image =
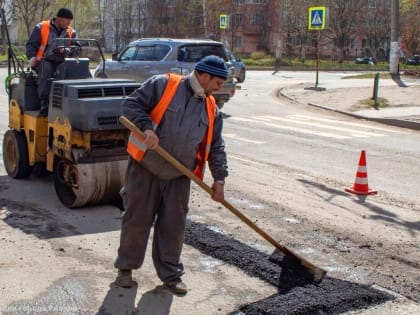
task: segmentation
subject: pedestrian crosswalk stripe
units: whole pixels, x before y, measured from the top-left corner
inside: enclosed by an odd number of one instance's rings
[[[302,133],[315,135],[329,138],[342,139],[348,139],[352,137],[347,136],[343,136],[335,134],[318,131],[311,130],[303,128],[276,124],[272,123],[264,122],[264,125],[275,128],[279,129],[283,129]]]
[[[231,120],[255,124],[256,120],[262,124],[269,127],[286,130],[318,136],[339,139],[361,138],[378,137],[383,137],[387,136],[387,133],[406,133],[406,132],[395,130],[382,128],[378,126],[374,126],[358,123],[346,121],[303,115],[288,115],[284,117],[268,115],[260,115],[262,116],[243,117],[233,116],[229,118]],[[253,140],[245,139],[249,142],[257,144],[262,144]],[[239,139],[235,134],[230,134],[228,137]],[[380,131],[387,131],[385,133]]]
[[[226,138],[230,138],[238,140],[255,144],[262,144],[265,142],[263,141],[254,140],[240,137],[239,138],[236,134],[232,133],[225,133],[222,135]]]
[[[380,137],[385,136],[384,134],[376,133],[369,131],[362,131],[343,127],[335,126],[313,122],[302,121],[291,118],[286,118],[270,116],[262,116],[262,118],[266,118],[271,119],[277,121],[291,122],[297,124],[302,124],[308,126],[316,127],[324,129],[334,130],[338,131],[349,132],[352,136],[357,137]],[[333,121],[336,122],[338,121]]]
[[[368,127],[366,124],[351,122],[339,120],[336,120],[324,118],[312,116],[300,115],[291,115],[287,117],[289,117],[302,120],[313,120],[317,121],[335,123],[339,123],[343,125],[351,126],[355,127],[364,128],[371,130],[375,130],[384,131],[392,133],[396,133],[407,134],[409,133],[399,130],[394,130],[392,129],[375,126],[369,125]]]

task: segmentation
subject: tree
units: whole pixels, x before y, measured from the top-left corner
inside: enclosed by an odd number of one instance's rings
[[[402,0],[401,3],[401,20],[402,49],[408,51],[412,55],[419,53],[420,47],[420,0]]]
[[[299,48],[300,57],[303,62],[306,58],[306,49],[307,45],[311,45],[313,41],[309,42],[307,41],[315,35],[308,31],[308,8],[312,6],[310,0],[297,0],[293,1],[286,1],[282,2],[278,12],[280,12],[278,29],[280,33],[285,40],[286,54],[290,57],[294,52],[295,47]]]
[[[4,0],[0,0],[0,8],[4,10],[3,11],[5,16],[4,17],[6,23],[5,25],[3,20],[0,21],[1,27],[0,31],[1,39],[1,43],[3,47],[4,52],[5,50],[5,46],[7,45],[6,40],[6,28],[9,23],[14,19],[15,19],[13,7],[11,1]]]
[[[365,8],[366,0],[329,0],[328,2],[330,9],[330,14],[329,27],[325,33],[327,37],[331,39],[336,47],[340,50],[339,61],[340,63],[346,58],[351,41],[351,40],[356,32],[358,25],[361,25],[360,20],[360,12]]]
[[[46,0],[14,0],[15,11],[18,19],[23,22],[24,25],[26,38],[29,38],[35,24],[39,22],[44,16],[46,11],[50,6],[50,2]]]
[[[381,57],[383,58],[388,55],[387,48],[388,50],[388,43],[390,38],[391,14],[389,5],[385,5],[377,3],[379,5],[372,4],[364,10],[363,9],[364,14],[362,15],[363,19],[363,23],[361,25],[366,35],[366,45],[369,50],[368,54],[376,58]],[[381,52],[381,56],[377,55]]]

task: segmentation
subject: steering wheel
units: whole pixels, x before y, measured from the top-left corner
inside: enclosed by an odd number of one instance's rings
[[[80,46],[76,45],[65,45],[67,46],[61,45],[63,46],[57,46],[53,51],[53,53],[60,55],[69,56],[74,53],[78,54],[80,52],[81,48]]]

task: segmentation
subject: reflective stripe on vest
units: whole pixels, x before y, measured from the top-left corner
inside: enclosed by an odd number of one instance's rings
[[[181,76],[174,74],[168,73],[168,82],[165,88],[160,100],[150,113],[150,117],[152,121],[153,126],[153,130],[156,131],[157,127],[161,120],[169,104],[174,96],[181,81]],[[143,142],[143,138],[142,138],[135,133],[131,131],[128,141],[127,151],[137,162],[141,161],[147,149]]]
[[[206,99],[206,109],[208,116],[209,122],[206,134],[201,142],[199,151],[197,152],[196,161],[196,166],[194,170],[194,174],[202,180],[204,177],[205,165],[208,159],[210,152],[211,145],[213,137],[213,133],[216,110],[216,104],[215,100],[213,96],[207,96]]]
[[[196,156],[196,165],[193,173],[201,179],[203,180],[205,164],[209,157],[211,144],[213,136],[214,125],[216,109],[216,103],[213,96],[207,96],[205,104],[209,122],[207,130]],[[174,74],[168,74],[168,82],[166,87],[158,104],[155,106],[150,115],[153,125],[155,131],[168,107],[181,81],[181,76]],[[147,147],[143,144],[143,139],[131,131],[128,142],[127,151],[133,159],[139,162],[143,159]]]
[[[40,24],[40,47],[38,48],[37,55],[38,58],[43,58],[44,54],[44,52],[48,44],[48,42],[50,31],[51,22],[49,20],[47,21],[42,21]],[[69,25],[66,30],[67,34],[69,38],[72,38],[73,34],[73,30]]]

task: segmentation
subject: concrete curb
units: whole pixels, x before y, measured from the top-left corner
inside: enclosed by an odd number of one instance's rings
[[[309,102],[308,105],[340,114],[349,116],[354,118],[377,122],[388,125],[415,130],[420,130],[420,123],[402,119],[394,118],[376,118],[368,117],[360,115],[345,111],[335,109],[321,105]],[[296,99],[287,95],[282,88],[279,91],[280,95],[287,98],[292,101],[296,102]]]

